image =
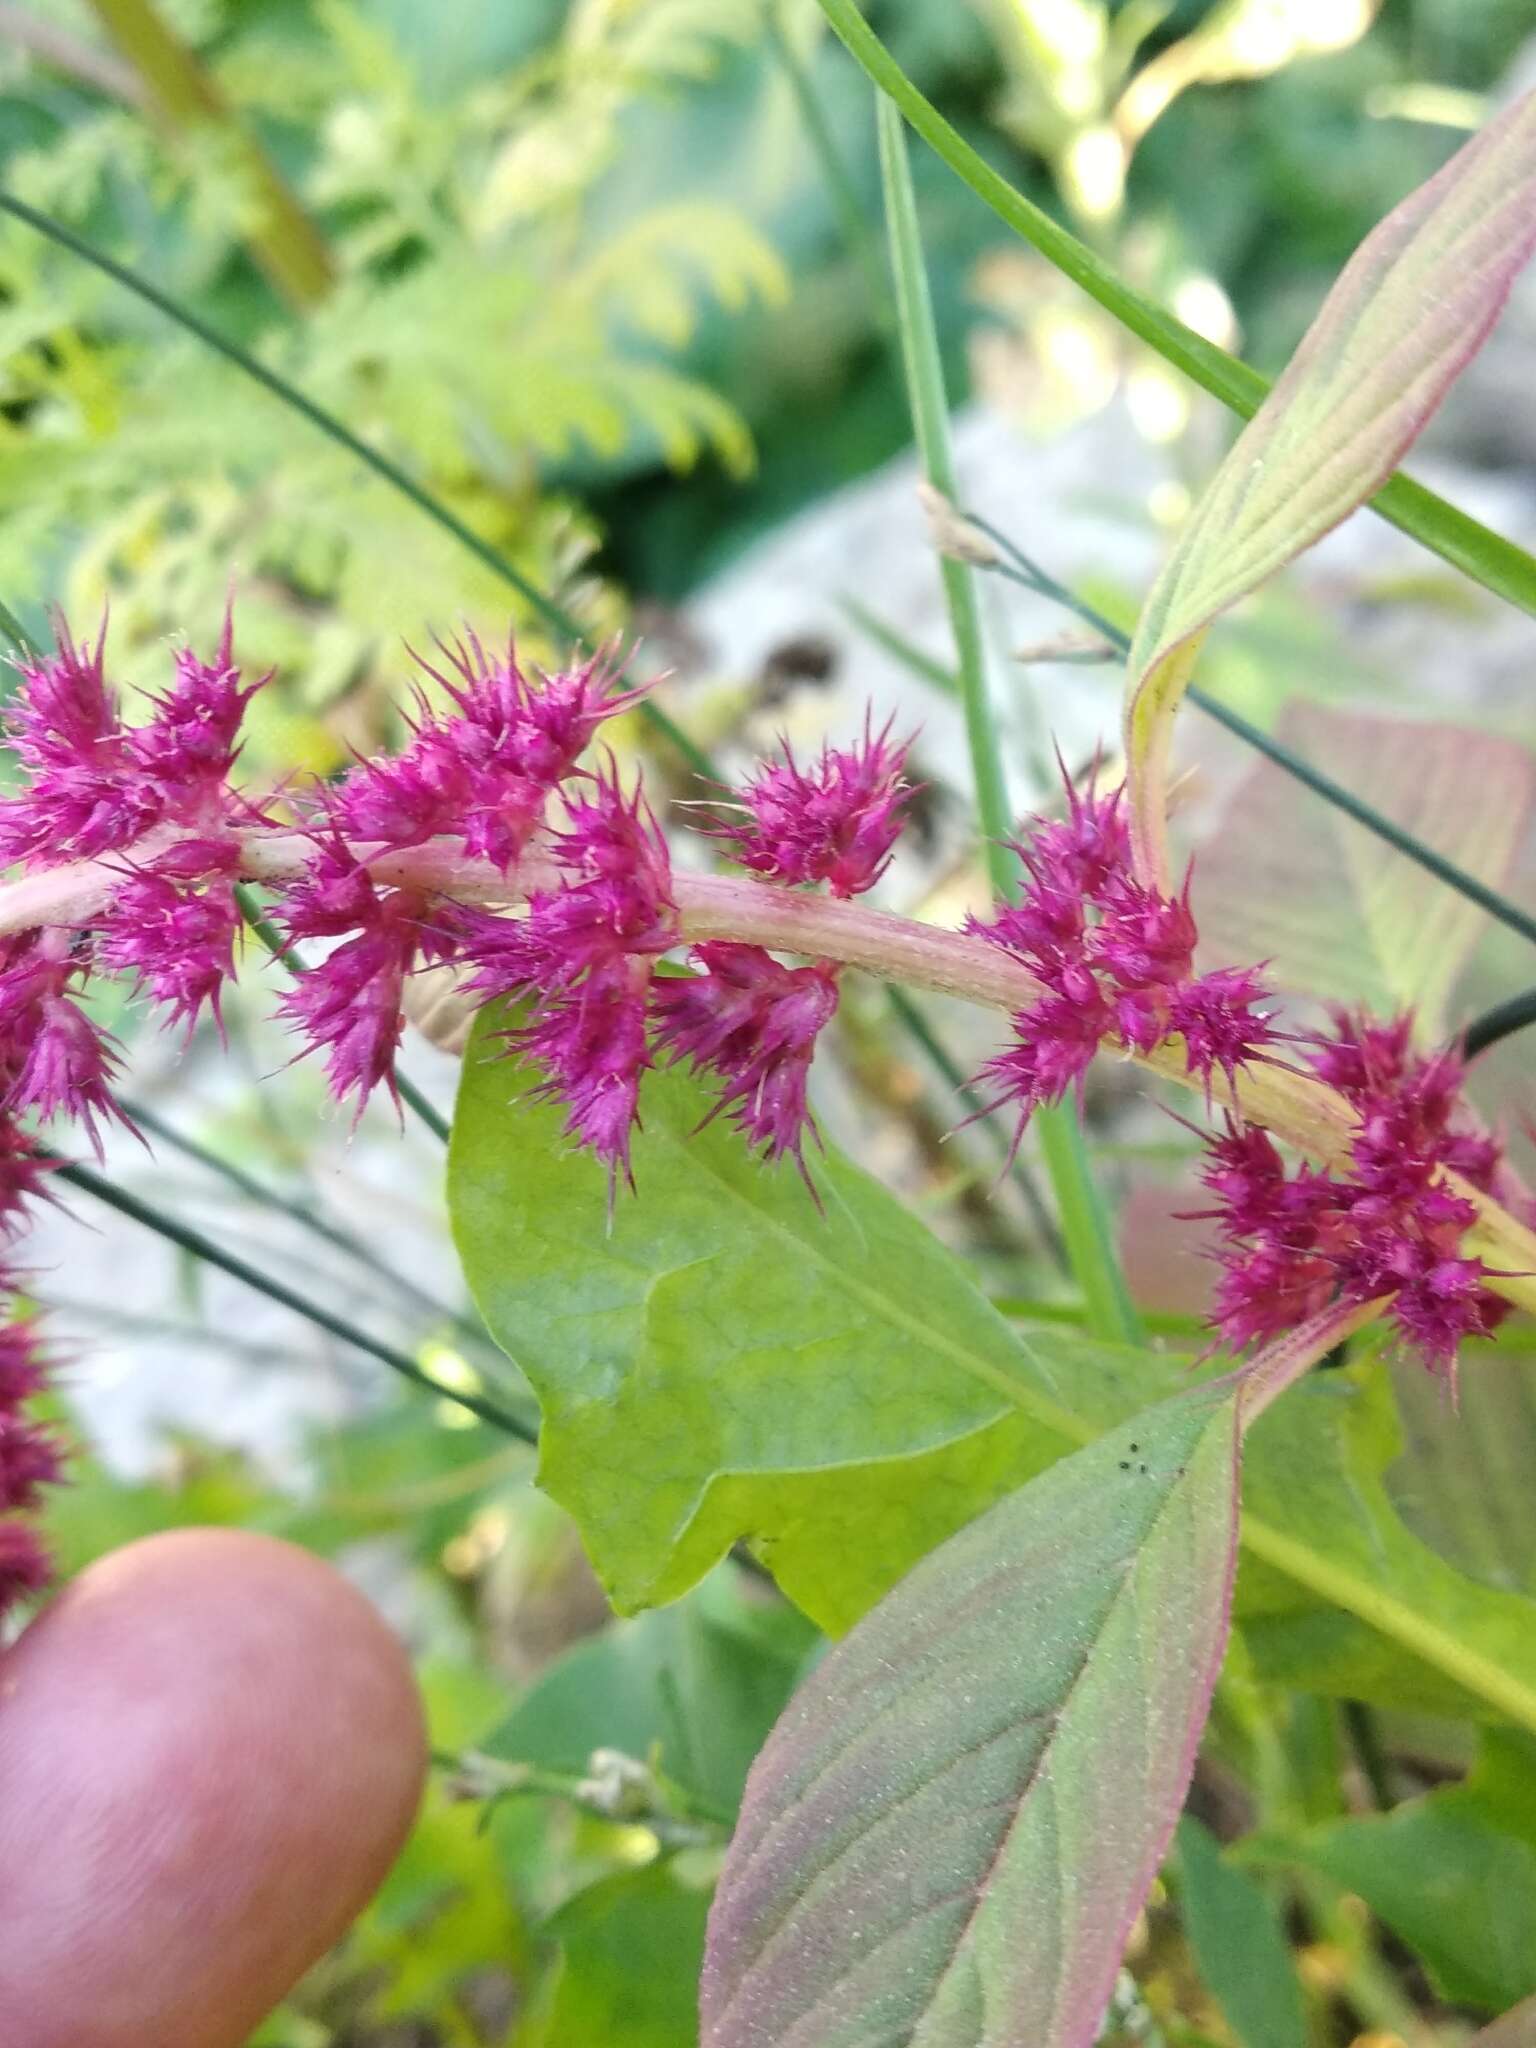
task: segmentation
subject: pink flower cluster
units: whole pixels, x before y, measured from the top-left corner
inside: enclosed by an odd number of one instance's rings
[[[0,1622],[14,1604],[41,1589],[51,1575],[48,1556],[40,1539],[26,1518],[38,1508],[42,1489],[58,1482],[62,1468],[62,1449],[54,1433],[28,1416],[28,1404],[45,1389],[47,1377],[33,1321],[14,1316],[0,1323]],[[0,1232],[14,1236],[29,1206],[43,1195],[43,1166],[30,1143],[10,1119],[0,1119]],[[0,1288],[14,1295],[14,1281],[0,1276]]]
[[[1498,1142],[1476,1129],[1461,1097],[1462,1065],[1451,1051],[1420,1055],[1411,1050],[1411,1016],[1384,1023],[1339,1009],[1330,1035],[1309,1050],[1312,1070],[1348,1098],[1358,1117],[1348,1173],[1338,1175],[1303,1166],[1289,1176],[1274,1143],[1262,1129],[1229,1124],[1226,1133],[1211,1140],[1202,1180],[1216,1200],[1222,1271],[1214,1316],[1222,1337],[1233,1349],[1264,1342],[1330,1305],[1389,1299],[1392,1319],[1404,1344],[1434,1372],[1453,1378],[1460,1343],[1492,1332],[1509,1306],[1486,1288],[1483,1263],[1461,1255],[1461,1238],[1476,1218],[1475,1206],[1443,1179],[1448,1168],[1477,1189],[1521,1202],[1517,1191],[1502,1182],[1502,1153]]]
[[[67,1117],[79,1123],[99,1153],[101,1122],[123,1116],[110,1091],[118,1057],[110,1040],[79,999],[92,973],[127,973],[172,1022],[192,1026],[206,1008],[217,1018],[220,991],[233,970],[238,911],[233,884],[239,857],[234,828],[252,815],[229,786],[245,702],[227,628],[211,664],[181,653],[172,686],[137,727],[126,726],[103,672],[103,642],[76,644],[61,627],[56,653],[22,667],[20,689],[6,719],[6,738],[28,777],[22,790],[0,801],[0,857],[32,869],[85,858],[121,864],[121,884],[87,931],[45,924],[0,938],[0,1229],[13,1238],[41,1187],[41,1162],[19,1119]],[[30,1324],[13,1319],[0,1323],[0,1611],[42,1583],[48,1568],[39,1540],[19,1517],[37,1508],[41,1489],[59,1477],[60,1449],[52,1433],[26,1418],[22,1406],[44,1383]]]
[[[63,1473],[63,1450],[56,1433],[27,1414],[28,1403],[45,1388],[46,1376],[31,1322],[15,1319],[0,1323],[0,1622],[15,1604],[45,1587],[52,1570],[43,1542],[28,1519],[40,1506],[43,1489],[58,1483]]]
[[[780,883],[826,884],[832,897],[847,899],[866,892],[883,874],[905,823],[905,806],[913,790],[904,777],[909,743],[892,743],[889,724],[876,736],[867,720],[862,744],[849,750],[826,749],[808,770],[798,766],[786,741],[783,762],[766,762],[739,797],[743,818],[720,822],[715,832],[730,842],[734,858],[748,870]]]
[[[761,946],[709,941],[690,949],[691,976],[658,977],[655,963],[682,943],[665,840],[640,792],[626,798],[613,773],[600,771],[560,792],[565,824],[545,838],[559,886],[530,890],[526,917],[515,921],[460,907],[446,920],[458,955],[474,965],[470,988],[491,998],[528,1002],[531,1015],[508,1033],[514,1047],[534,1057],[546,1077],[539,1092],[566,1104],[566,1131],[608,1165],[611,1177],[629,1176],[629,1135],[638,1122],[641,1077],[658,1056],[710,1077],[721,1086],[718,1107],[772,1161],[789,1154],[803,1167],[803,1142],[814,1130],[807,1103],[807,1076],[818,1035],[837,1007],[837,969],[832,963],[786,968]],[[884,870],[903,823],[905,749],[867,731],[850,750],[827,747],[811,769],[771,763],[740,795],[739,817],[716,829],[741,864],[777,884],[825,884],[845,899],[869,889]]]
[[[409,741],[397,756],[358,761],[339,786],[288,799],[285,818],[240,796],[230,784],[245,701],[227,627],[213,662],[179,654],[174,685],[140,725],[129,725],[103,673],[103,643],[76,645],[61,627],[56,653],[25,666],[6,732],[28,781],[0,805],[0,856],[34,867],[88,857],[118,866],[122,880],[86,931],[43,926],[0,942],[0,1049],[10,1084],[0,1111],[76,1118],[94,1141],[113,1115],[114,1048],[77,999],[92,974],[128,974],[173,1024],[218,1017],[220,994],[235,965],[242,835],[301,828],[314,849],[302,876],[282,889],[275,914],[288,940],[324,946],[281,1000],[304,1049],[322,1055],[335,1096],[361,1103],[377,1087],[392,1091],[409,976],[447,961],[466,968],[473,992],[524,1006],[507,1037],[543,1069],[540,1092],[564,1104],[569,1135],[626,1178],[643,1074],[656,1060],[685,1061],[720,1084],[720,1106],[769,1157],[799,1156],[810,1125],[805,1079],[818,1033],[837,1007],[834,966],[786,967],[757,946],[716,943],[695,948],[691,980],[658,979],[656,962],[683,943],[665,841],[640,791],[627,792],[613,769],[581,765],[603,723],[638,700],[604,657],[546,676],[468,639],[447,649],[433,701],[419,693]],[[775,882],[856,896],[880,878],[904,823],[906,747],[868,729],[853,747],[767,765],[715,829],[744,868]],[[387,881],[387,858],[431,845],[498,868],[525,908],[510,915],[471,909],[422,884]]]
[[[0,857],[30,870],[89,860],[112,881],[83,922],[42,923],[0,938],[0,1232],[15,1235],[45,1166],[21,1119],[72,1118],[100,1151],[101,1126],[114,1116],[115,1048],[82,999],[92,977],[122,975],[175,1027],[219,1020],[220,995],[234,971],[241,912],[237,883],[264,834],[304,834],[310,850],[301,872],[278,890],[277,922],[305,957],[281,1003],[303,1051],[319,1054],[338,1100],[391,1091],[410,976],[448,962],[477,996],[515,1006],[504,1035],[540,1072],[536,1093],[562,1106],[568,1136],[626,1181],[647,1070],[682,1062],[713,1085],[717,1106],[763,1156],[804,1163],[811,1056],[839,1001],[839,964],[824,958],[789,966],[759,945],[723,938],[693,944],[683,974],[661,964],[687,945],[666,841],[641,791],[589,755],[605,722],[637,701],[606,658],[543,675],[471,638],[450,648],[415,707],[408,745],[395,757],[358,761],[338,785],[253,803],[231,784],[247,700],[227,626],[211,661],[180,652],[171,688],[130,724],[103,673],[103,642],[77,645],[61,627],[55,652],[25,665],[5,731],[26,779],[0,802]],[[1499,1151],[1459,1110],[1457,1061],[1413,1055],[1406,1027],[1343,1017],[1311,1062],[1357,1109],[1351,1173],[1287,1172],[1266,1133],[1229,1124],[1206,1169],[1223,1237],[1219,1327],[1233,1345],[1261,1341],[1328,1303],[1389,1297],[1400,1332],[1436,1371],[1449,1371],[1460,1338],[1490,1329],[1499,1311],[1481,1266],[1458,1249],[1473,1208],[1443,1180],[1447,1169],[1486,1189],[1500,1176]],[[1133,873],[1121,798],[1067,785],[1065,817],[1036,821],[1016,847],[1025,879],[1020,898],[971,930],[1027,968],[1038,988],[982,1077],[1020,1119],[1077,1088],[1103,1044],[1146,1053],[1170,1041],[1203,1084],[1273,1055],[1276,1038],[1256,969],[1195,973],[1191,905],[1147,887]],[[747,872],[777,886],[856,898],[883,875],[906,818],[906,746],[866,723],[861,739],[802,765],[785,746],[705,827]],[[58,1443],[21,1411],[43,1382],[28,1323],[0,1321],[0,1606],[37,1585],[47,1566],[22,1518],[59,1473]],[[476,909],[454,895],[454,868],[466,861],[505,879],[507,910]]]
[[[1171,900],[1133,878],[1121,789],[1106,796],[1079,792],[1065,775],[1067,816],[1059,820],[1037,819],[1028,837],[1014,844],[1026,877],[1020,897],[987,921],[971,919],[968,928],[1023,963],[1041,985],[1041,995],[1013,1016],[1014,1042],[985,1065],[980,1080],[993,1090],[992,1108],[1015,1105],[1019,1116],[1016,1144],[1034,1110],[1081,1088],[1092,1059],[1107,1041],[1147,1054],[1169,1038],[1181,1040],[1188,1071],[1209,1083],[1218,1069],[1230,1079],[1243,1063],[1262,1057],[1274,1034],[1261,1005],[1267,992],[1257,970],[1224,969],[1197,976],[1192,963],[1197,934],[1187,895]]]

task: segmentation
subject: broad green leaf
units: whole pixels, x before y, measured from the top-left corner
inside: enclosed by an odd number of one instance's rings
[[[1529,1737],[1503,1732],[1487,1736],[1477,1765],[1464,1784],[1406,1802],[1384,1815],[1343,1820],[1308,1834],[1296,1848],[1296,1859],[1318,1868],[1359,1897],[1421,1957],[1442,1997],[1494,2013],[1536,1992],[1536,1746]]]
[[[824,1628],[845,1629],[917,1560],[993,1500],[1176,1380],[1177,1363],[1097,1346],[1069,1331],[1022,1339],[979,1293],[959,1261],[877,1183],[834,1153],[814,1164],[824,1214],[793,1172],[765,1169],[722,1120],[698,1131],[711,1099],[677,1074],[648,1076],[644,1128],[633,1148],[638,1196],[618,1202],[610,1229],[601,1170],[569,1154],[555,1111],[528,1100],[530,1080],[497,1054],[493,1022],[480,1021],[466,1056],[450,1160],[450,1209],[466,1277],[493,1336],[527,1373],[544,1411],[539,1481],[577,1517],[594,1563],[616,1605],[625,1611],[677,1597],[740,1537],[753,1538],[789,1595]]]
[[[1247,1436],[1244,1495],[1244,1565],[1238,1590],[1245,1640],[1259,1674],[1276,1683],[1370,1701],[1509,1720],[1536,1732],[1536,1600],[1474,1583],[1419,1540],[1399,1515],[1388,1489],[1388,1474],[1404,1447],[1390,1380],[1382,1364],[1369,1362],[1345,1371],[1312,1377],[1262,1415]]]
[[[610,1747],[642,1761],[655,1757],[666,1778],[727,1818],[736,1810],[751,1761],[783,1708],[819,1638],[804,1618],[779,1600],[753,1608],[732,1582],[739,1575],[725,1565],[682,1601],[633,1621],[617,1621],[570,1650],[542,1672],[514,1709],[477,1747],[493,1757],[571,1773],[586,1772],[593,1750]]]
[[[1406,1362],[1392,1368],[1405,1448],[1386,1476],[1392,1498],[1404,1521],[1426,1544],[1462,1572],[1483,1583],[1536,1597],[1536,1353],[1506,1341],[1465,1348],[1454,1408],[1443,1385]]]
[[[1215,1838],[1198,1820],[1186,1815],[1178,1824],[1176,1861],[1181,1921],[1205,1985],[1215,1995],[1243,2048],[1308,2048],[1300,1984],[1282,1917],[1273,1899],[1254,1877],[1225,1859]]]
[[[1172,721],[1192,672],[1201,636],[1216,618],[1345,518],[1384,483],[1495,322],[1520,267],[1536,244],[1536,93],[1517,100],[1371,232],[1341,274],[1293,358],[1205,490],[1144,607],[1129,655],[1126,742],[1137,856],[1150,874],[1167,878],[1165,782]]]
[[[703,2048],[862,2048],[901,2041],[913,2048],[1082,2048],[1095,2037],[1132,1919],[1157,1868],[1182,1801],[1224,1645],[1236,1533],[1237,1423],[1231,1389],[1207,1388],[1164,1404],[1071,1458],[982,1516],[922,1563],[807,1679],[755,1766],[712,1912],[701,1998]]]
[[[703,1952],[708,1893],[685,1882],[672,1862],[612,1876],[575,1895],[544,1929],[562,1945],[555,1981],[533,2020],[516,2035],[525,2048],[692,2048],[697,2048],[696,1985]]]
[[[1193,892],[1203,961],[1213,965],[1265,960],[1276,987],[1307,998],[1362,1003],[1380,1015],[1414,1006],[1426,1041],[1443,1036],[1448,1000],[1487,921],[1487,914],[1270,763],[1262,763],[1241,783],[1195,862]],[[1300,703],[1287,711],[1279,736],[1376,808],[1488,886],[1501,887],[1524,835],[1536,779],[1536,763],[1526,749],[1496,736],[1447,725],[1340,712]]]
[[[646,1127],[635,1143],[638,1196],[621,1200],[608,1230],[604,1176],[560,1139],[558,1113],[528,1100],[529,1079],[487,1053],[495,1020],[482,1020],[465,1062],[451,1159],[450,1204],[463,1267],[493,1336],[528,1374],[543,1407],[540,1482],[571,1511],[617,1605],[630,1609],[678,1597],[740,1537],[754,1541],[795,1603],[832,1634],[848,1628],[917,1560],[1007,1492],[1181,1383],[1188,1368],[1178,1357],[1096,1344],[1066,1329],[1013,1329],[977,1294],[961,1265],[876,1182],[834,1154],[815,1165],[826,1213],[819,1215],[793,1174],[766,1171],[720,1123],[694,1134],[708,1099],[674,1074],[648,1076]],[[1284,1684],[1508,1717],[1536,1731],[1536,1606],[1466,1579],[1413,1536],[1396,1512],[1384,1475],[1403,1449],[1385,1373],[1370,1367],[1299,1387],[1259,1420],[1251,1435],[1242,1600],[1259,1666]]]

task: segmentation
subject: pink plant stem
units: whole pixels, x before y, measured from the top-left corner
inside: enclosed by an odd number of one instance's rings
[[[1009,1012],[1021,1009],[1038,991],[1029,973],[984,940],[822,896],[735,876],[677,875],[672,886],[686,940],[727,939],[855,967],[879,978]],[[1239,1073],[1234,1088],[1215,1076],[1211,1097],[1326,1165],[1345,1163],[1355,1118],[1346,1100],[1323,1082],[1278,1064],[1254,1064]],[[376,880],[484,905],[512,904],[558,878],[549,863],[533,852],[505,874],[487,862],[469,859],[443,841],[411,848],[378,850],[369,865]],[[120,886],[130,864],[121,857],[38,871],[0,887],[0,935],[38,925],[86,926]],[[1467,1246],[1491,1268],[1487,1283],[1496,1291],[1536,1313],[1536,1237],[1490,1197],[1452,1173],[1446,1179],[1480,1211]],[[314,862],[314,843],[304,835],[255,830],[240,833],[243,873],[250,880],[273,884],[298,876]],[[1199,1087],[1186,1070],[1177,1040],[1150,1053],[1125,1055],[1180,1086]],[[179,836],[160,833],[133,850],[141,858]]]
[[[1364,1303],[1337,1303],[1302,1322],[1282,1337],[1265,1346],[1238,1375],[1240,1425],[1243,1432],[1286,1390],[1340,1343],[1380,1315],[1389,1304],[1387,1297]]]

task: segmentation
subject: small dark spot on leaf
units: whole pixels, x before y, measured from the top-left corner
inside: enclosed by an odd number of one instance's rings
[[[1149,1467],[1146,1463],[1142,1463],[1139,1468],[1141,1475],[1148,1475],[1149,1471]]]
[[[1120,1460],[1120,1469],[1123,1471],[1129,1471],[1131,1467],[1129,1460]]]
[[[1132,1442],[1129,1446],[1129,1450],[1134,1455],[1139,1453],[1139,1444]]]

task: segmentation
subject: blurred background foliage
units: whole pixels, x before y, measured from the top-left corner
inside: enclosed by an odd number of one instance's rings
[[[755,541],[906,446],[910,429],[890,350],[868,90],[802,0],[24,0],[0,6],[0,150],[5,188],[153,278],[375,443],[599,636],[643,626],[665,650],[678,606]],[[169,1436],[151,1474],[128,1479],[87,1453],[54,1518],[66,1567],[168,1522],[234,1521],[276,1530],[342,1559],[384,1602],[416,1648],[443,1765],[409,1852],[357,1932],[259,2037],[261,2048],[688,2047],[707,1892],[746,1766],[816,1642],[755,1573],[728,1563],[676,1609],[613,1624],[567,1523],[533,1490],[529,1455],[447,1405],[407,1399],[315,1434],[298,1484],[190,1435]],[[412,506],[144,304],[12,218],[0,219],[0,600],[38,634],[53,602],[86,620],[110,599],[118,673],[156,684],[168,635],[208,640],[235,586],[244,661],[279,674],[255,704],[254,773],[331,772],[397,728],[405,636],[512,619],[536,654],[556,653],[543,622]],[[1361,234],[1475,124],[1536,25],[1532,0],[875,0],[869,17],[922,88],[991,161],[1198,329],[1273,372]],[[1464,2039],[1452,2009],[1536,1992],[1528,1967],[1477,1975],[1482,1908],[1443,1925],[1432,1977],[1402,1962],[1389,1894],[1373,1919],[1345,1835],[1363,1763],[1333,1705],[1245,1686],[1240,1669],[1224,1691],[1202,1811],[1140,1930],[1110,2038],[1196,2048]],[[987,394],[1049,438],[1122,397],[1132,425],[1193,479],[1207,466],[1213,426],[1178,382],[1019,246],[922,150],[912,158],[951,389]],[[227,1103],[209,1142],[279,1180],[299,1171],[310,1090],[284,1132]],[[1300,1882],[1255,1875],[1210,1847],[1259,1821],[1273,1843],[1303,1823],[1337,1845]],[[1427,1792],[1470,1760],[1464,1732],[1418,1722],[1399,1732],[1403,1792]],[[402,1322],[435,1371],[474,1374],[451,1320]],[[830,185],[805,127],[809,87],[848,176]],[[1512,1829],[1506,1882],[1536,1888],[1536,1828]],[[958,1173],[943,1201],[987,1251],[991,1229]]]

